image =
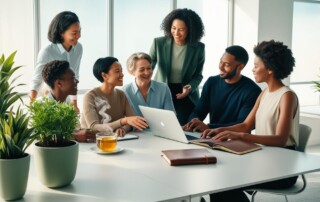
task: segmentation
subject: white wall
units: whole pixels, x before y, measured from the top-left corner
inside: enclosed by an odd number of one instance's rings
[[[292,30],[293,8],[293,0],[260,0],[259,9],[259,18],[258,22],[259,26],[258,35],[258,40],[260,41],[273,39],[277,41],[281,41],[287,45],[291,48],[292,40]]]
[[[252,72],[254,58],[253,49],[254,45],[258,42],[258,32],[259,4],[259,0],[235,0],[234,11],[234,26],[233,41],[235,45],[239,45],[244,47],[248,51],[249,55],[249,59],[248,63],[243,71],[243,74],[254,80]]]
[[[259,20],[258,41],[269,40],[273,39],[277,41],[281,41],[285,44],[290,48],[292,48],[292,31],[293,9],[293,0],[260,0],[259,11]],[[289,85],[290,79],[289,81],[290,76],[284,80],[285,84]]]
[[[269,40],[273,39],[277,41],[281,41],[285,44],[291,47],[292,41],[292,29],[293,7],[293,0],[235,0],[234,30],[234,44],[242,45],[248,51],[250,58],[247,67],[244,69],[243,74],[251,76],[249,77],[253,79],[252,72],[254,56],[253,51],[254,45],[264,40]],[[258,84],[263,88],[266,86],[263,84]],[[283,81],[288,85],[289,80]]]
[[[33,71],[34,57],[34,39],[30,36],[34,36],[33,31],[34,24],[33,15],[33,0],[0,0],[0,55],[4,54],[7,58],[13,51],[17,50],[18,51],[15,58],[15,65],[18,66],[23,65],[23,67],[18,71],[16,75],[23,74],[19,80],[19,84],[20,82],[28,84],[31,77]],[[26,86],[22,86],[20,91],[27,91],[28,87]],[[10,36],[10,40],[8,40],[8,36]],[[31,70],[26,70],[26,68]]]

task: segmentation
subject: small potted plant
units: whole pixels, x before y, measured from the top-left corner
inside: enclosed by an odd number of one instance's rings
[[[33,128],[29,128],[29,118],[19,105],[15,111],[13,105],[19,100],[21,100],[22,95],[15,91],[16,86],[24,85],[22,84],[14,85],[14,81],[18,78],[10,79],[13,75],[21,66],[17,67],[13,67],[14,59],[16,52],[13,52],[6,60],[3,54],[0,60],[0,133],[0,197],[6,200],[15,200],[23,197],[26,191],[30,162],[30,155],[25,152],[28,147],[32,142]]]
[[[39,141],[35,143],[34,155],[37,171],[41,182],[48,187],[52,188],[65,186],[71,183],[75,176],[77,167],[79,146],[78,142],[73,141],[73,132],[78,122],[78,115],[71,103],[63,103],[47,99],[33,102],[29,107],[31,122],[31,126],[35,128],[36,138]]]

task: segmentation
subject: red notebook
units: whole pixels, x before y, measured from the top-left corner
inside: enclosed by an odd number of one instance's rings
[[[240,140],[219,141],[214,141],[210,139],[199,139],[191,141],[191,143],[200,145],[214,149],[217,149],[229,152],[236,154],[240,154],[239,155],[251,152],[262,149],[261,146],[258,145],[253,143],[247,142]]]
[[[171,165],[173,166],[178,165],[199,164],[205,164],[216,163],[217,161],[216,157],[214,156],[212,152],[206,149],[180,149],[178,150],[163,150],[162,153],[163,158]]]

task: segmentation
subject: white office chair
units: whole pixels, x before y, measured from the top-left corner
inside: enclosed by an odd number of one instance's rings
[[[304,174],[301,174],[302,181],[297,181],[292,187],[284,189],[257,189],[251,190],[249,191],[253,191],[251,202],[254,202],[254,198],[257,193],[260,192],[269,193],[271,194],[284,195],[286,202],[288,202],[287,195],[292,195],[300,193],[306,188],[306,184],[307,184]],[[299,146],[297,147],[297,151],[304,152],[310,135],[312,130],[309,126],[303,124],[299,124]]]

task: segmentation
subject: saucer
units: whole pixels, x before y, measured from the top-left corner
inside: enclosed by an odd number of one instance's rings
[[[125,148],[118,147],[114,148],[116,149],[112,151],[102,151],[96,147],[92,147],[89,149],[98,154],[113,154],[122,152],[124,149]]]

